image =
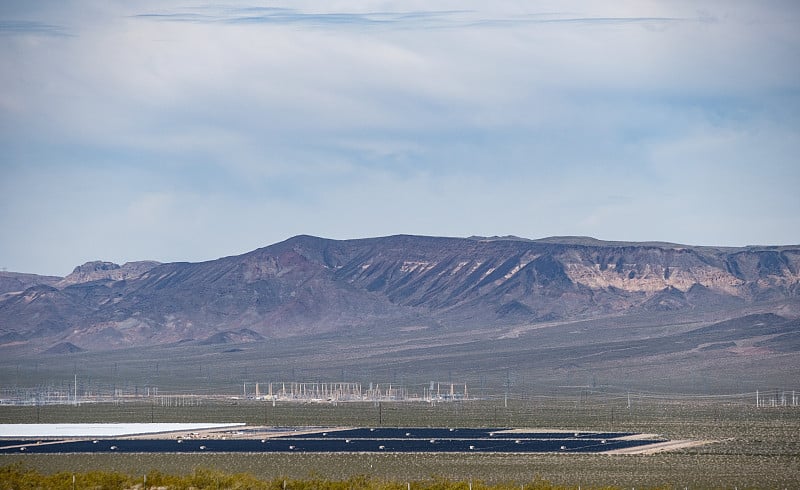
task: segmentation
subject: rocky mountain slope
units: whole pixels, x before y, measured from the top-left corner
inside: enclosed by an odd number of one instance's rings
[[[800,295],[800,246],[729,248],[696,247],[664,243],[621,243],[574,237],[526,240],[513,237],[469,239],[402,236],[339,241],[300,236],[241,255],[200,263],[133,262],[122,266],[96,261],[78,267],[66,279],[5,273],[0,278],[0,349],[6,352],[43,352],[64,342],[87,351],[186,341],[226,342],[284,338],[331,333],[356,336],[442,329],[465,332],[504,326],[525,326],[571,320],[684,312],[724,319],[729,311],[761,305],[796,313]]]
[[[33,274],[0,271],[0,295],[10,292],[17,292],[22,291],[34,285],[55,285],[64,278],[53,276],[44,276]]]

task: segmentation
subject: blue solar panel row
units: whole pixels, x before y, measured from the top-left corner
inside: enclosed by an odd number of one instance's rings
[[[41,444],[34,440],[12,440],[0,441],[0,453],[87,453],[112,451],[130,453],[255,452],[259,453],[284,452],[464,452],[584,452],[598,452],[649,445],[664,440],[631,440],[617,439],[628,433],[507,433],[501,434],[491,429],[360,429],[340,431],[322,432],[299,436],[268,438],[259,440],[250,439],[209,440],[139,439],[91,440]]]
[[[480,439],[485,438],[508,439],[552,439],[575,438],[612,439],[633,435],[632,433],[616,432],[506,432],[507,429],[495,428],[482,428],[478,429],[468,428],[360,428],[356,429],[322,431],[297,435],[292,434],[290,437],[297,439],[318,438],[381,439],[428,439],[432,438],[445,439]]]

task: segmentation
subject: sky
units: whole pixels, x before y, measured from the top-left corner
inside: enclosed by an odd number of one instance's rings
[[[85,261],[202,261],[245,252],[302,234],[342,239],[404,234],[447,236],[591,236],[605,240],[664,241],[698,245],[800,244],[800,2],[790,1],[531,1],[289,1],[259,2],[4,0],[0,5],[0,269],[63,276]]]

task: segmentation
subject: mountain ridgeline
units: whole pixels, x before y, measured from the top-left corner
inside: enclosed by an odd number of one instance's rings
[[[727,319],[732,311],[788,312],[795,315],[800,294],[800,246],[728,248],[698,247],[661,243],[624,243],[572,237],[529,240],[514,238],[444,238],[403,236],[338,241],[301,235],[245,254],[199,263],[132,262],[121,266],[106,262],[86,263],[64,278],[0,272],[0,348],[8,352],[44,352],[59,345],[86,351],[192,341],[211,343],[234,339],[239,342],[327,334],[355,335],[380,328],[386,336],[393,331],[486,329],[638,315],[691,314]]]

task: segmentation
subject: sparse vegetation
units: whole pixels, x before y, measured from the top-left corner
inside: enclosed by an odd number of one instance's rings
[[[106,471],[138,476],[150,471],[185,476],[202,469],[246,474],[267,482],[275,479],[348,481],[360,475],[386,482],[423,482],[435,477],[453,481],[484,481],[487,485],[528,484],[538,476],[559,486],[578,487],[610,485],[631,488],[663,486],[717,488],[788,488],[796,486],[800,473],[800,407],[756,408],[753,403],[687,398],[670,400],[633,396],[628,410],[626,397],[592,394],[577,397],[512,399],[505,408],[503,400],[440,404],[382,404],[382,421],[384,426],[501,426],[644,432],[657,433],[671,439],[705,439],[717,441],[709,445],[667,453],[623,456],[599,455],[436,454],[176,454],[0,455],[0,466],[18,462],[45,475],[67,472]],[[228,421],[275,425],[319,425],[378,426],[378,408],[370,404],[278,404],[275,408],[266,403],[249,400],[208,401],[200,406],[162,407],[147,403],[107,404],[39,407],[41,422],[150,422]],[[37,407],[0,407],[0,423],[35,422]]]
[[[187,475],[169,475],[154,470],[139,477],[113,471],[95,471],[83,473],[62,472],[46,475],[19,464],[14,464],[0,468],[0,489],[34,488],[69,489],[76,488],[111,489],[191,489],[195,490],[210,489],[287,490],[502,490],[558,490],[572,487],[558,486],[539,478],[523,484],[509,483],[488,484],[478,480],[461,481],[438,478],[411,481],[385,480],[360,475],[343,480],[334,480],[317,477],[302,479],[277,478],[269,480],[261,480],[244,473],[231,474],[219,471],[200,468]]]

